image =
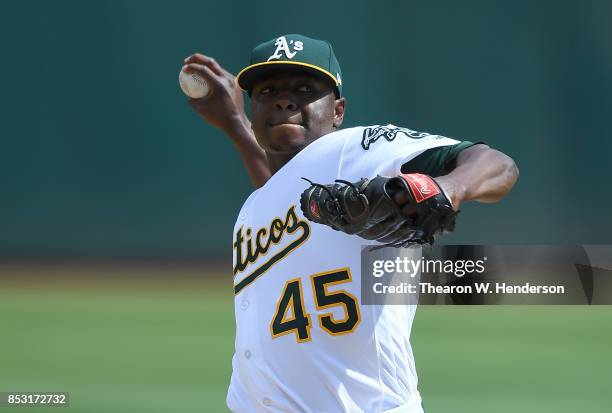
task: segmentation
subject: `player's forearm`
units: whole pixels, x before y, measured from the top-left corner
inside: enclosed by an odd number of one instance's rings
[[[458,209],[461,202],[472,200],[489,203],[498,202],[507,195],[514,185],[518,177],[518,168],[512,159],[506,155],[485,145],[480,144],[464,150],[458,155],[456,168],[447,175],[435,179],[443,188],[452,201],[454,208]]]
[[[225,132],[235,145],[250,178],[253,184],[258,188],[264,185],[270,177],[271,174],[267,158],[264,151],[258,144],[252,131],[248,120],[245,120],[228,131]]]

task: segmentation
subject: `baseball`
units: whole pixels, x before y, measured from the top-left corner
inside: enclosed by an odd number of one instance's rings
[[[190,74],[186,73],[181,69],[179,76],[179,83],[182,90],[189,97],[197,99],[202,98],[208,96],[210,92],[210,88],[207,82],[199,75],[194,73]]]

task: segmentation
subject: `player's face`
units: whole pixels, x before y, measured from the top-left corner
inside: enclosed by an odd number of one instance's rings
[[[278,74],[271,77],[262,79],[256,83],[251,92],[251,114],[252,128],[260,145],[269,155],[293,155],[318,138],[335,130],[341,125],[344,112],[344,99],[336,99],[331,83],[307,75],[285,74]]]

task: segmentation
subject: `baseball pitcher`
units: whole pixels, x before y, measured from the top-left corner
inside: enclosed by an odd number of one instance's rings
[[[234,142],[257,189],[244,202],[233,229],[233,266],[236,327],[235,353],[227,403],[232,412],[423,412],[415,364],[409,339],[416,306],[361,305],[360,298],[360,253],[362,245],[391,245],[399,247],[431,243],[444,232],[453,231],[460,206],[464,201],[498,202],[511,190],[519,173],[511,158],[481,143],[462,141],[387,124],[340,129],[346,109],[340,67],[330,43],[291,33],[261,44],[252,51],[250,63],[235,78],[212,59],[199,53],[187,58],[183,71],[202,75],[214,90],[208,98],[189,100],[193,108],[207,121],[221,129]],[[240,87],[250,95],[250,120],[244,113]]]

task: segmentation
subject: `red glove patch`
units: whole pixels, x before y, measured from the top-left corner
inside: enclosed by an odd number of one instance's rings
[[[320,214],[318,206],[315,200],[312,200],[310,203],[310,211],[313,217],[317,218],[315,219],[320,219]]]
[[[402,174],[400,175],[407,183],[410,188],[416,202],[420,203],[442,192],[441,191],[435,181],[430,176],[422,174]]]

